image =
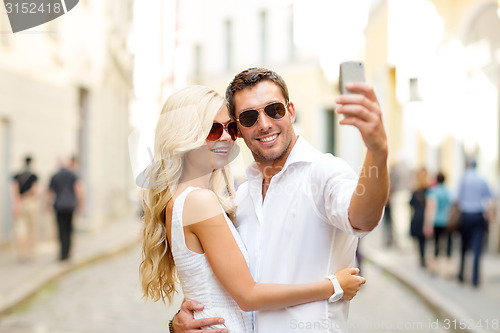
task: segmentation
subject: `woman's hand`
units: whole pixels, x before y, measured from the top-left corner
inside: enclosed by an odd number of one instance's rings
[[[359,273],[359,268],[345,268],[335,273],[340,285],[344,292],[342,299],[345,300],[352,300],[357,293],[360,289],[361,285],[365,283],[366,279],[362,277],[355,275]]]

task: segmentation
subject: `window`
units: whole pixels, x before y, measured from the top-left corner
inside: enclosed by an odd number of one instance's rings
[[[292,4],[289,8],[288,32],[289,53],[289,59],[292,60],[295,58],[295,54],[294,33],[294,8]]]
[[[226,54],[226,69],[229,70],[232,68],[232,60],[233,62],[232,55],[232,21],[228,18],[225,22],[225,34]]]
[[[260,60],[262,64],[265,64],[267,60],[267,30],[267,12],[263,10],[263,11],[260,12],[260,52],[261,52],[260,56]]]
[[[10,41],[10,37],[12,34],[12,30],[10,26],[10,24],[6,11],[2,11],[0,14],[0,40],[3,45],[9,45]]]
[[[9,238],[13,230],[13,221],[10,208],[12,204],[10,197],[10,177],[9,173],[11,172],[12,138],[12,132],[10,120],[0,116],[0,192],[0,243],[3,238]]]
[[[419,87],[419,83],[418,78],[410,78],[409,81],[409,100],[410,102],[415,101],[421,101],[422,99],[420,95]]]
[[[78,149],[77,158],[79,162],[80,166],[80,171],[82,179],[86,180],[88,165],[88,154],[89,132],[89,124],[90,92],[85,88],[81,87],[78,89],[79,97],[79,113],[78,144]]]
[[[195,71],[195,75],[198,79],[199,78],[201,77],[203,72],[202,63],[202,47],[200,44],[196,44],[195,47],[194,54],[195,60],[194,58],[195,63],[194,65]]]
[[[335,133],[336,115],[335,110],[332,108],[325,110],[326,114],[326,142],[325,146],[326,148],[326,152],[329,153],[334,154],[335,152]]]

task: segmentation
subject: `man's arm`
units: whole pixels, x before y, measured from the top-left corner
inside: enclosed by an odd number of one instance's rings
[[[356,127],[360,132],[367,149],[363,166],[356,189],[351,199],[349,210],[349,219],[353,228],[364,231],[369,231],[376,227],[382,215],[389,193],[389,179],[387,165],[388,148],[386,132],[383,126],[381,109],[372,86],[365,83],[347,83],[348,90],[360,92],[356,94],[341,95],[335,100],[338,105],[336,112],[345,116],[339,123],[343,125],[351,125]]]
[[[54,190],[50,188],[46,191],[43,205],[46,211],[50,211],[51,210],[54,203],[55,197],[55,192],[53,191]]]
[[[434,224],[435,216],[437,208],[437,199],[433,196],[428,196],[430,197],[426,198],[426,202],[424,214],[424,228],[423,226],[424,235],[429,238],[433,236],[434,232]]]
[[[55,193],[55,178],[56,177],[52,176],[49,183],[49,186],[45,192],[44,205],[46,211],[50,211],[54,204],[56,194]]]
[[[79,214],[83,213],[83,211],[85,203],[85,188],[83,183],[80,179],[75,182],[74,188],[77,200],[77,209],[76,209]]]

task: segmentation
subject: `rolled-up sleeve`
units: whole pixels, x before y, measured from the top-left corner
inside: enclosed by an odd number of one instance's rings
[[[312,198],[317,212],[325,222],[348,233],[359,237],[365,235],[367,232],[360,231],[353,228],[349,220],[348,211],[350,203],[358,182],[358,176],[350,166],[345,161],[330,154],[326,154],[321,158],[314,162],[311,168],[311,187],[317,190],[312,190],[311,193],[315,193]]]

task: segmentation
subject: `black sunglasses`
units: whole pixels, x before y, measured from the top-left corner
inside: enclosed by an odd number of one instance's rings
[[[233,141],[235,141],[237,137],[238,131],[236,122],[233,121],[226,124],[218,123],[219,122],[214,122],[210,131],[207,137],[207,140],[211,141],[215,141],[219,140],[222,135],[225,129],[230,136]]]
[[[239,118],[236,119],[241,125],[248,128],[253,126],[257,122],[259,115],[260,110],[264,110],[264,113],[270,118],[274,120],[278,120],[284,117],[286,113],[286,106],[282,103],[278,102],[274,102],[262,108],[246,110],[240,113]]]

